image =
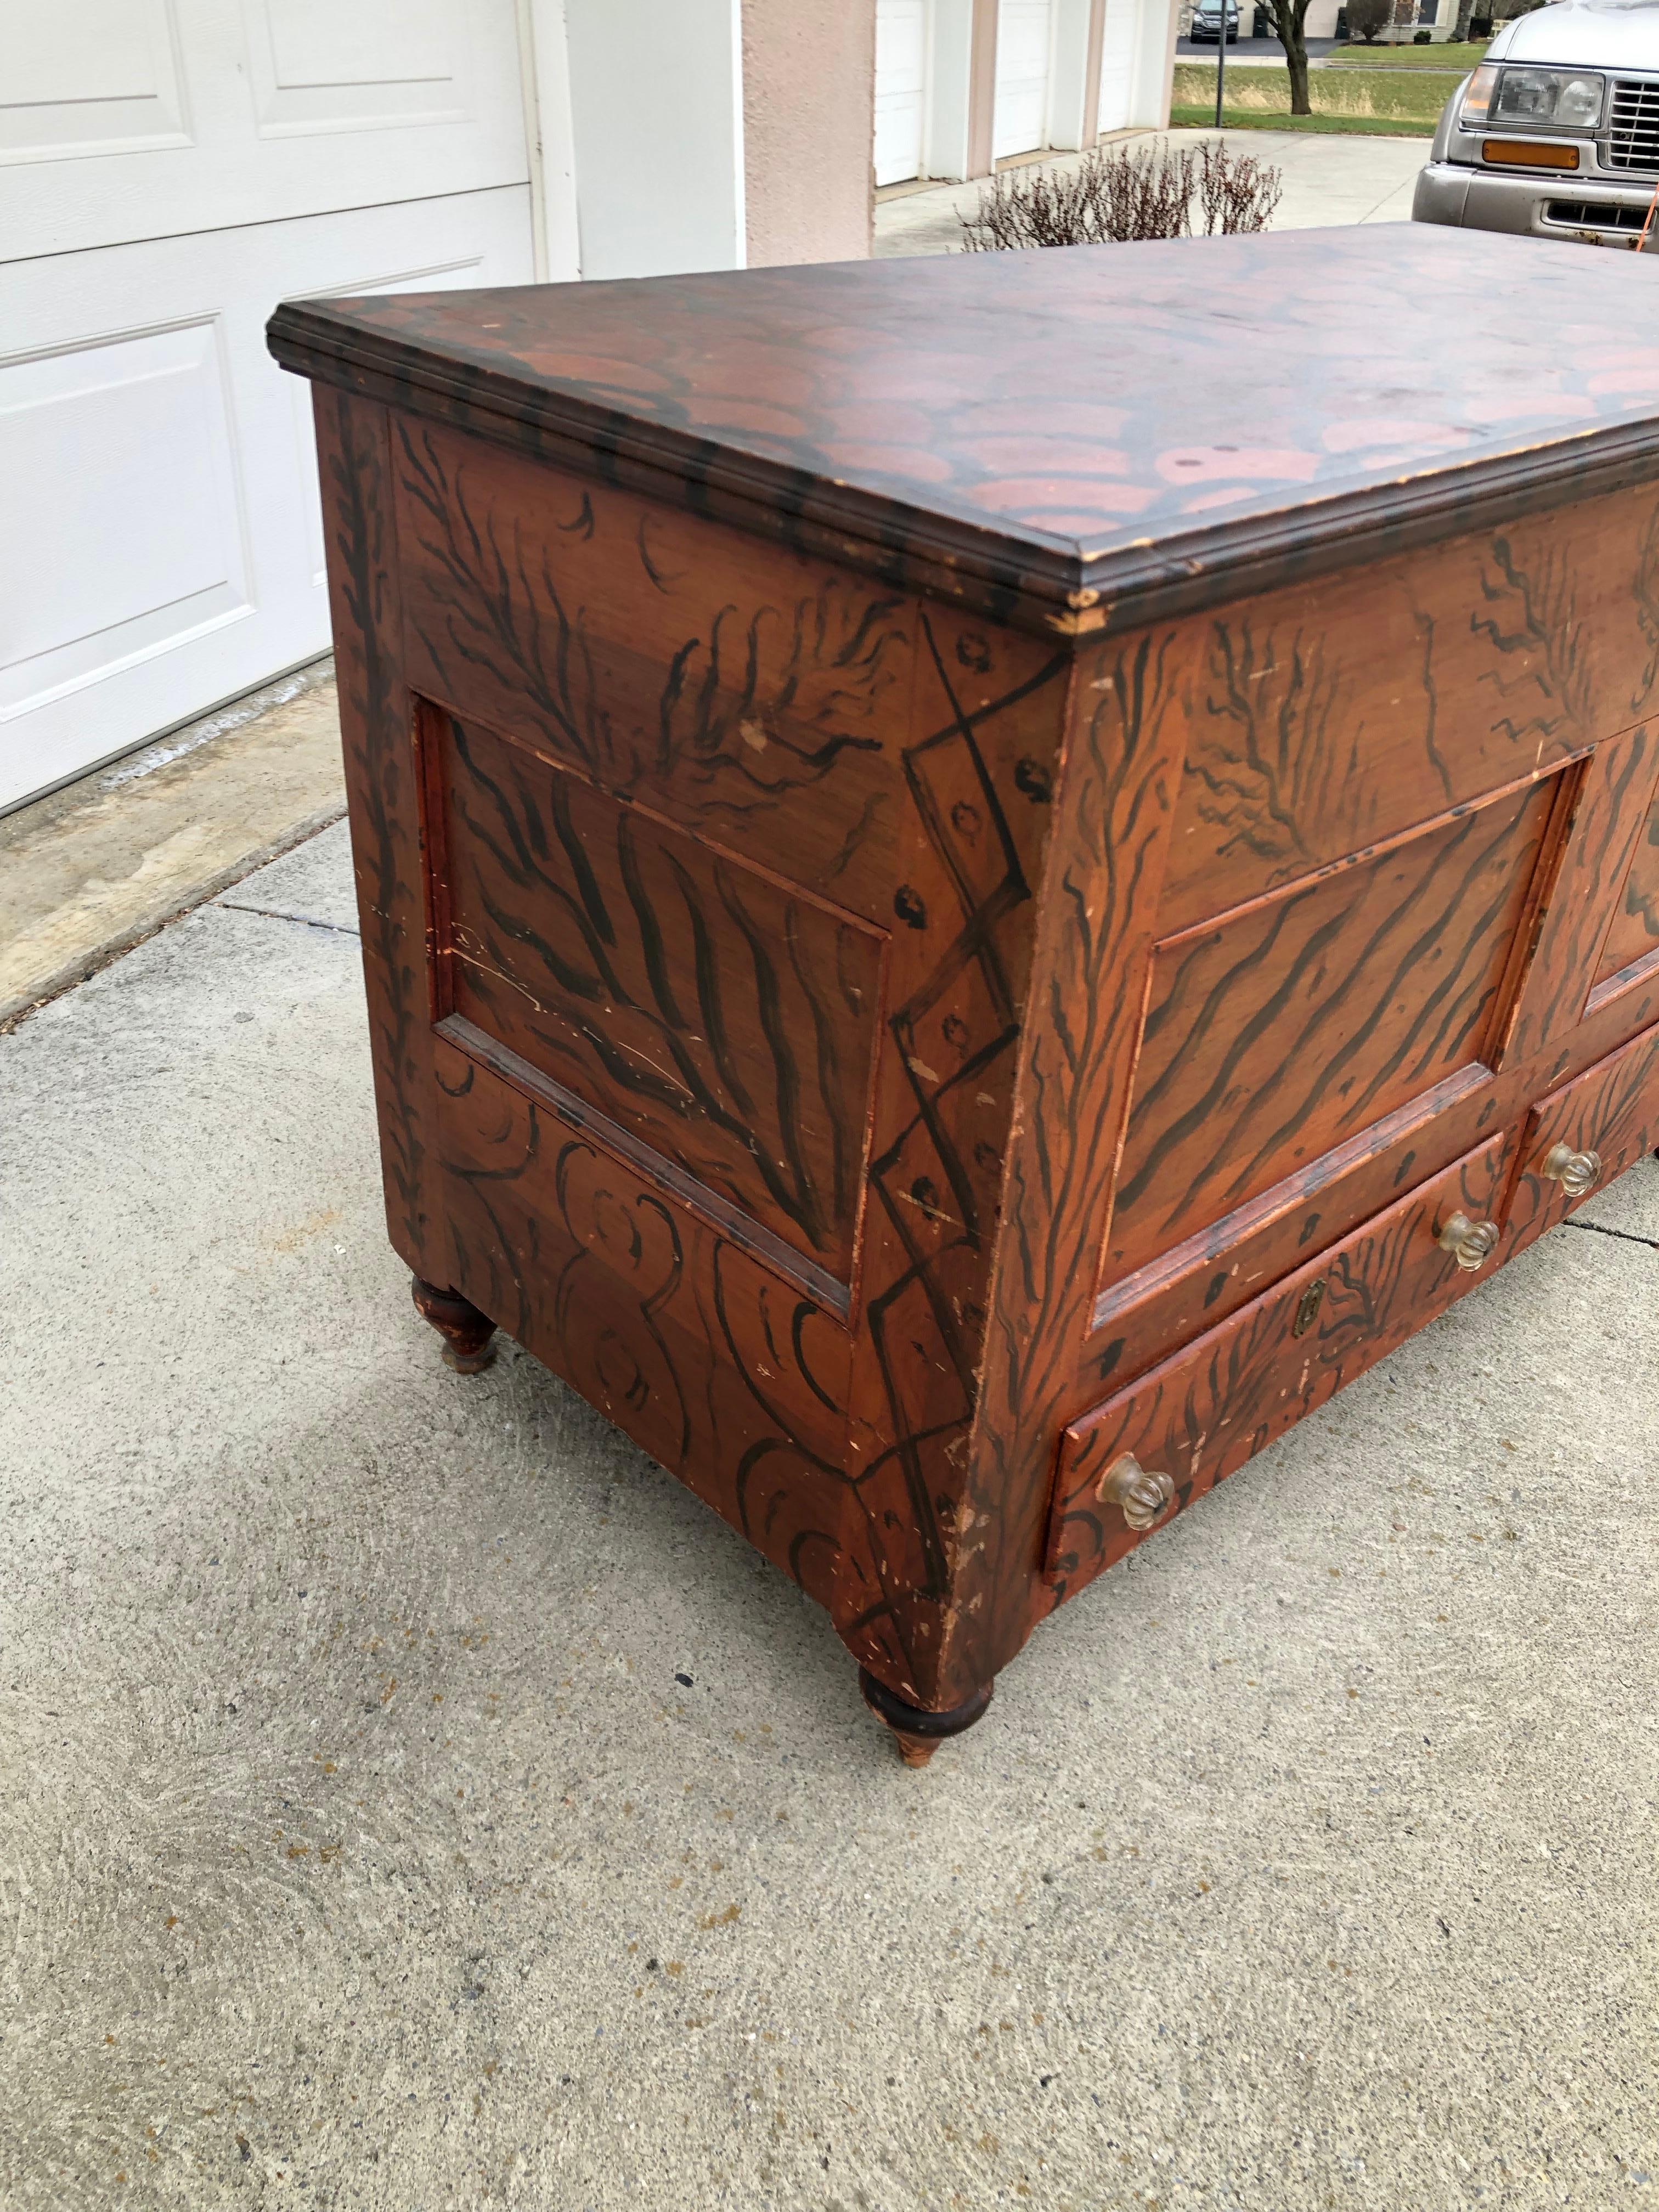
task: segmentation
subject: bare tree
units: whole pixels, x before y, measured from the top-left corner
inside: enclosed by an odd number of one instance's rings
[[[1177,150],[1163,140],[1146,149],[1097,147],[1069,172],[1036,167],[1000,173],[981,198],[976,212],[962,216],[964,251],[977,252],[1265,230],[1282,196],[1282,175],[1278,167],[1211,139]]]
[[[1309,63],[1305,36],[1305,21],[1310,0],[1256,0],[1258,13],[1266,15],[1270,27],[1285,52],[1291,91],[1291,112],[1298,116],[1312,113],[1309,86]]]

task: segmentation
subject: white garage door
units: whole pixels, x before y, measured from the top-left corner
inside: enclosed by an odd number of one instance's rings
[[[909,179],[920,175],[923,147],[923,106],[927,68],[927,0],[878,0],[876,26],[874,163],[877,185]]]
[[[1145,0],[1106,0],[1103,33],[1099,106],[1097,128],[1102,133],[1126,129],[1135,119],[1136,82],[1139,61],[1140,18]]]
[[[50,787],[326,647],[328,629],[307,386],[277,370],[264,351],[263,322],[285,295],[527,281],[532,271],[526,166],[514,0],[4,0],[0,104],[0,443],[8,526],[0,535],[0,808]]]
[[[1052,0],[1000,0],[993,138],[993,155],[996,160],[1047,144],[1048,89],[1053,38]]]

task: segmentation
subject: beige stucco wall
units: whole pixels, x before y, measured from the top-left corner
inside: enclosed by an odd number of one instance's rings
[[[748,258],[750,266],[862,258],[869,252],[872,204],[875,0],[743,0],[744,131]]]

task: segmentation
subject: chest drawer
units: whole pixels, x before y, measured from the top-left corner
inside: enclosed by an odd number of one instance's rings
[[[1492,1218],[1502,1194],[1510,1156],[1510,1135],[1498,1133],[1180,1352],[1071,1425],[1064,1431],[1045,1561],[1047,1577],[1066,1597],[1446,1308],[1508,1255]]]
[[[1659,1148],[1659,1028],[1655,1026],[1540,1101],[1532,1109],[1524,1127],[1516,1175],[1504,1222],[1505,1253],[1518,1249],[1576,1209],[1595,1189],[1604,1187],[1645,1152]]]

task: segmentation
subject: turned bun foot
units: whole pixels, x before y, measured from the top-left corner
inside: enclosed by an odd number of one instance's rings
[[[930,1761],[941,1739],[920,1736],[895,1728],[890,1731],[903,1764],[911,1768],[924,1768]]]
[[[969,1728],[982,1717],[991,1701],[994,1684],[988,1682],[963,1704],[946,1711],[930,1711],[909,1705],[860,1667],[860,1688],[868,1707],[890,1729],[904,1764],[915,1769],[927,1765],[941,1741]]]
[[[443,1338],[442,1358],[454,1371],[465,1375],[477,1374],[493,1363],[495,1324],[478,1309],[453,1289],[441,1288],[416,1276],[411,1279],[411,1297],[418,1312]]]

